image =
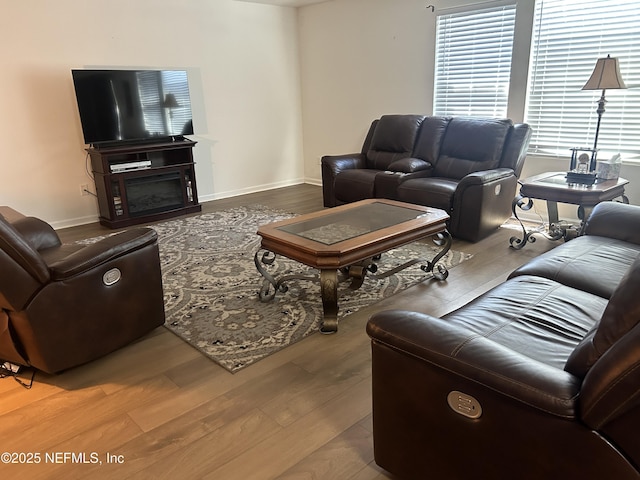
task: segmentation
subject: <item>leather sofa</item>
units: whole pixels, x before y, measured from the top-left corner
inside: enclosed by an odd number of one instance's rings
[[[467,241],[477,241],[489,235],[511,216],[511,207],[531,135],[531,128],[525,124],[515,124],[509,119],[407,115],[385,115],[371,123],[360,153],[355,154],[324,156],[321,161],[324,206],[331,207],[368,198],[386,198],[443,209],[451,216],[447,228],[453,236]]]
[[[580,236],[536,258],[514,271],[504,283],[440,319],[412,311],[384,311],[371,316],[366,329],[372,340],[373,416],[375,462],[402,479],[446,478],[539,479],[635,479],[640,478],[640,292],[640,207],[605,201],[595,207]]]
[[[129,343],[164,323],[164,307],[160,265],[156,232],[149,228],[138,228],[108,237],[90,245],[62,244],[56,232],[45,222],[33,217],[20,218],[11,223],[0,215],[0,364],[6,361],[17,365],[30,366],[48,373],[56,373],[100,357]]]

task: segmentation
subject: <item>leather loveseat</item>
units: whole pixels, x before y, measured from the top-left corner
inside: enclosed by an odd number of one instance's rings
[[[540,479],[640,479],[640,256],[640,207],[605,201],[595,207],[580,236],[536,258],[514,271],[508,280],[473,301],[439,319],[424,314],[407,311],[378,312],[368,321],[367,330],[372,340],[373,414],[375,460],[379,465],[403,479],[445,478]]]
[[[159,255],[156,232],[149,228],[138,228],[108,237],[90,245],[62,244],[56,232],[45,222],[33,217],[24,217],[10,223],[0,214],[0,364],[4,362],[33,367],[48,373],[56,373],[100,357],[129,343],[164,323],[164,306]]]
[[[407,115],[385,115],[372,122],[360,153],[343,155],[324,156],[321,161],[324,205],[330,207],[369,198],[386,198],[443,209],[451,216],[447,228],[453,236],[463,240],[476,241],[486,237],[510,217],[512,204],[532,130],[525,124],[515,124],[509,119]]]

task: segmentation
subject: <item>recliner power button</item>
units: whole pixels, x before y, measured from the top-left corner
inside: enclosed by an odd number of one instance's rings
[[[480,417],[482,413],[482,409],[480,403],[473,397],[467,394],[457,391],[451,391],[446,398],[449,405],[455,412],[467,417],[475,419]]]
[[[117,268],[113,268],[104,273],[103,278],[103,283],[107,286],[113,285],[119,281],[121,277],[121,271]]]

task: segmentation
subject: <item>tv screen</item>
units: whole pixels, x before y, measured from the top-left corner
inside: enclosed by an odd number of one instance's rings
[[[72,70],[72,74],[85,144],[97,145],[107,143],[161,140],[171,137],[193,134],[192,116],[187,73],[180,70]]]

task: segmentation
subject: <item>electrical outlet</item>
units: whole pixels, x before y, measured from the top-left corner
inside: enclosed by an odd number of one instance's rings
[[[80,187],[81,194],[82,196],[86,196],[90,194],[88,184],[81,184]]]

